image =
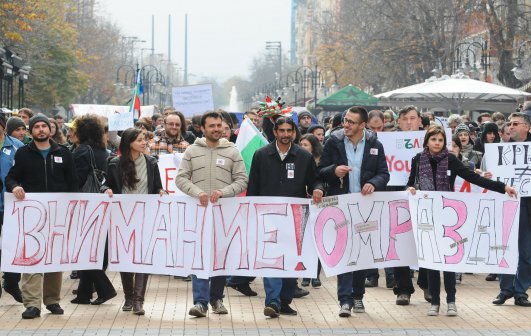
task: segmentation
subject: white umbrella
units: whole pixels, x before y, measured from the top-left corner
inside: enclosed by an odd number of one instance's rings
[[[440,78],[431,77],[426,82],[375,95],[380,99],[380,104],[401,105],[414,104],[420,107],[442,107],[448,109],[465,110],[494,110],[504,112],[514,112],[518,105],[518,101],[531,94],[529,93],[490,83],[476,80],[457,75],[452,77],[448,76],[443,76]]]

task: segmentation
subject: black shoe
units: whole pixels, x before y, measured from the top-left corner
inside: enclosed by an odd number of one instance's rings
[[[393,276],[389,276],[391,277],[386,277],[386,287],[387,289],[391,289],[395,287],[396,283],[396,281],[395,281]]]
[[[4,286],[4,291],[9,294],[14,298],[14,300],[20,303],[22,303],[23,302],[22,295],[21,291],[18,286],[16,287],[9,287],[5,288]]]
[[[77,297],[73,299],[70,302],[74,304],[78,304],[85,305],[91,304],[90,300],[88,299],[80,299]]]
[[[64,311],[58,303],[54,303],[56,304],[47,305],[46,308],[48,310],[53,314],[56,315],[63,315],[64,313]]]
[[[304,287],[308,287],[310,284],[310,279],[308,278],[303,278],[303,280],[301,282],[301,286]]]
[[[268,304],[270,305],[266,305],[264,309],[264,315],[271,318],[275,318],[279,316],[280,314],[279,308],[274,304]]]
[[[182,281],[188,282],[192,281],[192,279],[191,275],[189,275],[187,276],[182,278]]]
[[[72,271],[70,275],[70,279],[79,279],[79,275],[77,271]]]
[[[517,297],[519,298],[515,298],[514,304],[520,306],[527,307],[531,307],[531,303],[527,298],[523,297]]]
[[[378,279],[374,278],[370,279],[371,278],[367,278],[365,281],[365,285],[364,286],[368,288],[377,287],[378,287]]]
[[[301,298],[305,296],[309,295],[309,291],[299,287],[297,287],[294,293],[294,298]]]
[[[111,294],[100,298],[100,297],[97,298],[91,302],[89,303],[92,305],[100,305],[113,298],[117,296],[117,294],[116,292],[111,293]]]
[[[253,296],[257,296],[257,292],[253,291],[250,287],[249,283],[245,283],[243,284],[229,285],[228,287],[232,288],[237,291],[246,296],[250,296],[249,297]]]
[[[497,274],[493,274],[491,273],[487,275],[485,279],[487,281],[496,281],[498,276]]]
[[[298,314],[296,310],[292,309],[289,305],[290,304],[285,303],[281,303],[280,314],[285,315],[291,315],[293,316]]]
[[[33,319],[37,317],[40,317],[40,309],[39,309],[35,307],[28,307],[22,314],[22,318],[25,319]]]
[[[315,278],[311,280],[312,287],[316,288],[321,286],[322,284],[320,279],[319,278]]]
[[[496,305],[501,305],[505,303],[506,301],[506,300],[510,299],[513,295],[506,295],[502,293],[499,293],[497,297],[491,302]],[[515,302],[516,304],[516,300],[515,298]]]

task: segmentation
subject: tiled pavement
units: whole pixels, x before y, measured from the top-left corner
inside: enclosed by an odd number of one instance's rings
[[[109,273],[120,295],[100,306],[70,304],[72,289],[77,288],[77,281],[69,279],[65,272],[62,305],[65,310],[64,316],[52,316],[44,309],[41,317],[33,320],[21,320],[20,315],[23,310],[22,305],[17,303],[5,292],[0,299],[0,335],[37,335],[41,336],[56,335],[102,336],[137,335],[345,335],[349,334],[372,335],[461,335],[465,336],[486,335],[531,335],[531,308],[516,307],[511,299],[503,306],[494,306],[490,303],[497,293],[497,282],[486,282],[483,275],[464,275],[462,284],[458,285],[457,294],[458,317],[444,316],[445,304],[441,308],[442,314],[437,317],[425,316],[430,305],[423,300],[421,290],[414,293],[411,306],[396,306],[392,291],[384,288],[381,280],[380,288],[368,288],[364,301],[367,313],[354,315],[349,318],[340,318],[338,314],[339,308],[336,301],[335,278],[323,279],[323,287],[315,289],[310,288],[310,296],[294,300],[293,307],[300,312],[298,316],[282,316],[277,319],[266,319],[263,315],[264,294],[261,280],[256,280],[251,286],[260,293],[258,297],[248,298],[229,288],[224,301],[231,314],[227,315],[209,314],[207,318],[193,318],[186,315],[192,303],[191,283],[164,276],[153,276],[150,281],[145,304],[146,315],[139,317],[120,310],[123,299],[119,275]]]

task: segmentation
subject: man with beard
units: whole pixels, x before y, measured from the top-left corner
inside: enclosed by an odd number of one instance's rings
[[[319,203],[323,195],[323,186],[318,182],[316,164],[311,154],[292,142],[296,126],[292,118],[279,116],[274,120],[273,131],[276,140],[257,150],[253,157],[249,177],[247,196],[278,196],[306,198],[308,194],[313,196],[314,202]],[[297,315],[297,311],[289,306],[293,298],[297,285],[297,278],[277,278],[263,277],[264,287],[266,293],[264,315],[272,318],[277,317],[281,314],[290,315]]]
[[[305,110],[298,113],[297,115],[299,123],[299,128],[301,135],[303,135],[307,133],[308,129],[312,124],[312,114],[309,112]]]
[[[240,153],[233,143],[221,137],[222,133],[222,117],[220,113],[212,111],[204,114],[200,119],[201,131],[204,137],[198,139],[186,149],[176,179],[176,184],[179,189],[188,195],[199,199],[200,205],[207,207],[209,202],[217,203],[220,197],[235,197],[246,189],[248,180],[244,163]],[[223,304],[223,292],[226,280],[226,276],[216,276],[209,279],[199,279],[194,275],[192,279],[193,305],[188,314],[197,317],[205,317],[208,310],[209,301],[215,314],[227,314],[228,311]]]
[[[51,128],[49,119],[41,113],[31,118],[29,122],[29,131],[33,139],[28,145],[19,149],[15,155],[15,163],[6,178],[6,190],[11,191],[18,200],[24,200],[26,192],[48,192],[61,193],[78,191],[78,185],[74,163],[71,153],[66,147],[59,145],[50,139]],[[41,315],[41,301],[44,301],[47,310],[56,315],[65,314],[59,303],[60,301],[62,278],[62,272],[52,272],[50,273],[23,274],[21,284],[23,303],[26,309],[22,314],[22,319],[32,319]]]
[[[150,151],[152,155],[183,153],[189,145],[189,142],[185,140],[186,130],[185,119],[181,112],[173,111],[164,117],[163,125],[164,129],[159,134],[155,136],[149,144]],[[195,137],[190,134],[192,137],[190,141],[195,141]]]

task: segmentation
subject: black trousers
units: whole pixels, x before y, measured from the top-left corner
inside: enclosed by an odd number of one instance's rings
[[[103,268],[102,270],[86,270],[78,271],[79,278],[79,282],[77,294],[77,298],[80,300],[88,300],[92,299],[93,287],[94,287],[99,298],[103,298],[108,297],[115,293],[115,289],[106,274],[105,271],[108,265],[108,256],[107,241],[104,253]]]

